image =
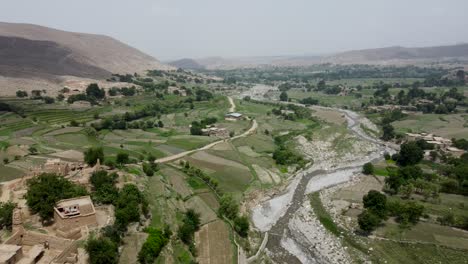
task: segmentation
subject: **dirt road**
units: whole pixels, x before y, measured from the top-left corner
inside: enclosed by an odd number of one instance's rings
[[[231,105],[230,109],[229,107],[229,112],[231,112],[231,113],[236,111],[236,106],[233,99],[231,97],[227,97],[229,101],[229,102]]]
[[[223,142],[230,141],[234,140],[239,138],[246,137],[252,134],[257,130],[258,126],[258,124],[256,120],[252,120],[251,122],[251,126],[248,130],[241,134],[237,136],[232,137],[232,138],[220,140],[209,144],[197,149],[183,152],[170,156],[162,158],[155,160],[156,163],[164,163],[173,161],[181,158],[191,154],[195,152],[209,149]],[[229,101],[231,105],[230,110],[235,110],[236,107],[232,98],[228,97]]]

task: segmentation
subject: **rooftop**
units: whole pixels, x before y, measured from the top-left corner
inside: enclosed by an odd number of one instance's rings
[[[242,116],[242,114],[241,113],[233,112],[231,113],[226,114],[226,116],[232,117],[236,117],[237,118]]]

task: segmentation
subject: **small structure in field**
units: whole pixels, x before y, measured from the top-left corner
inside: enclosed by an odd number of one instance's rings
[[[54,220],[57,225],[59,229],[67,229],[69,230],[85,226],[96,226],[97,224],[96,212],[92,201],[90,196],[83,196],[59,201],[54,208]]]
[[[225,138],[229,138],[229,131],[225,128],[220,128],[213,126],[211,127],[209,127],[202,129],[203,136],[204,135],[212,137]]]
[[[179,95],[183,97],[187,96],[187,93],[185,89],[183,89],[173,86],[169,86],[168,89],[168,93],[170,94],[174,94]]]
[[[243,119],[243,115],[240,113],[234,112],[232,112],[225,115],[225,120],[231,121],[235,121]]]
[[[460,157],[465,153],[465,151],[461,149],[459,149],[455,147],[449,147],[448,146],[447,151],[450,153],[454,156],[459,158]]]

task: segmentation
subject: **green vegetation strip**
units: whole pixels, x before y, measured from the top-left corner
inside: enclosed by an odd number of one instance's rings
[[[321,223],[324,227],[326,229],[334,235],[342,238],[342,242],[347,245],[367,255],[367,249],[362,245],[356,241],[348,231],[336,225],[329,213],[325,209],[321,201],[319,192],[315,192],[309,196],[310,198],[310,204],[318,218]]]

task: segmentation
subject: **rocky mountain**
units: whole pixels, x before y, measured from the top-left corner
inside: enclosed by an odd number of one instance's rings
[[[100,35],[70,32],[29,24],[6,23],[0,22],[0,76],[6,77],[25,78],[34,77],[44,79],[53,79],[59,76],[69,76],[99,79],[103,79],[114,73],[129,73],[140,72],[150,69],[161,69],[167,67],[152,57],[111,37]]]

